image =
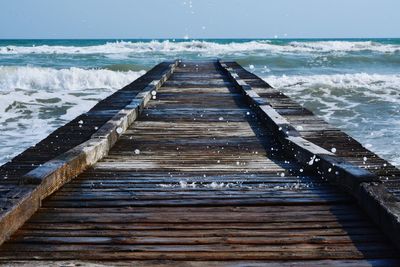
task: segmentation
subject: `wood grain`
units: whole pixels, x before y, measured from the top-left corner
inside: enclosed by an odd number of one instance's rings
[[[148,266],[316,266],[399,266],[398,250],[382,232],[358,206],[352,197],[298,162],[294,157],[285,152],[279,139],[255,112],[216,61],[201,62],[182,62],[137,119],[119,138],[108,155],[46,199],[37,213],[5,243],[0,248],[0,262],[24,266],[24,264],[63,264],[67,262],[102,264]],[[311,113],[269,87],[258,78],[233,63],[229,63],[244,80],[267,98],[288,122],[304,125],[304,131],[299,132],[307,138],[323,131],[329,136],[338,132],[324,124]]]

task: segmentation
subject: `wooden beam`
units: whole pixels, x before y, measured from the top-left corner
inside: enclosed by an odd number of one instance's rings
[[[179,62],[175,61],[159,79],[153,81],[146,87],[127,105],[116,114],[92,135],[90,139],[38,167],[21,177],[21,184],[28,188],[19,194],[15,202],[6,210],[0,213],[0,245],[6,240],[34,214],[39,209],[42,200],[57,190],[63,185],[81,173],[106,155],[122,133],[124,133],[131,123],[135,120],[146,105],[151,99],[153,91],[157,91],[162,85],[172,74]]]

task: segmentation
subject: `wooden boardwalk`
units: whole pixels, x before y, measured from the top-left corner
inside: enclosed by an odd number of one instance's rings
[[[160,64],[137,81],[114,94],[91,110],[55,132],[35,147],[28,150],[0,169],[0,174],[7,177],[1,183],[3,212],[0,230],[13,235],[0,246],[0,264],[57,264],[90,262],[104,265],[243,266],[400,266],[398,247],[397,201],[398,170],[364,148],[349,136],[330,126],[234,62],[207,61],[203,62],[181,62],[165,76],[171,63]],[[75,161],[72,170],[62,165],[63,172],[42,171],[52,159],[69,158],[64,154],[84,142],[88,142],[107,129],[109,143],[105,153],[86,152],[92,159]],[[106,124],[122,109],[127,110],[133,99],[138,99],[140,108],[123,126]],[[34,195],[36,191],[50,196],[30,209],[28,196]],[[164,73],[164,80],[150,90],[146,89],[151,81],[159,79]],[[17,231],[9,230],[11,222],[23,224]],[[44,182],[45,191],[37,191]],[[329,153],[334,146],[336,155]],[[55,182],[48,182],[52,174]]]

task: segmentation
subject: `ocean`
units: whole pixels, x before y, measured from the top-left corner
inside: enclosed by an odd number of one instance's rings
[[[219,58],[227,60],[235,60],[327,121],[354,137],[366,147],[400,168],[400,39],[223,39],[185,40],[171,39],[169,40],[0,40],[0,166],[30,146],[35,144],[57,128],[83,112],[88,110],[100,100],[142,75],[153,66],[161,61],[179,58],[184,59],[202,59]]]

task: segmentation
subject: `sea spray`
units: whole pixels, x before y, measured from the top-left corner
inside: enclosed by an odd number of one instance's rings
[[[320,53],[343,52],[354,52],[365,51],[385,53],[393,53],[400,52],[400,45],[394,44],[383,44],[378,42],[368,41],[303,41],[276,42],[269,40],[263,40],[243,41],[239,42],[233,41],[221,43],[210,41],[199,40],[181,41],[176,42],[168,40],[158,41],[154,40],[149,42],[137,41],[121,41],[107,42],[103,44],[88,46],[73,46],[51,45],[25,46],[10,45],[6,46],[0,46],[0,54],[8,55],[15,54],[108,54],[135,53],[176,53],[189,52],[204,53],[212,55],[219,55],[239,53],[263,52],[272,53]]]
[[[142,75],[144,71],[135,72],[131,71],[125,72],[120,72],[98,69],[84,69],[76,68],[62,69],[31,67],[0,67],[0,164],[7,161],[27,147],[36,143],[46,136],[56,128],[61,126],[82,113],[87,111],[99,101]]]

